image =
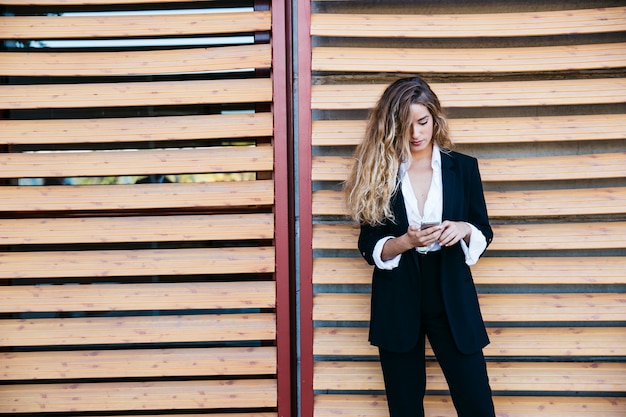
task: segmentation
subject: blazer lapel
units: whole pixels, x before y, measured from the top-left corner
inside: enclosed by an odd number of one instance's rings
[[[455,210],[459,186],[458,171],[454,159],[448,154],[441,152],[443,194],[443,220],[455,218]]]

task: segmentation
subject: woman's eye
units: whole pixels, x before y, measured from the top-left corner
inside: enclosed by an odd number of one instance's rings
[[[428,123],[428,119],[424,119],[426,120],[420,120],[419,119],[418,124],[422,125],[422,126],[427,124]]]

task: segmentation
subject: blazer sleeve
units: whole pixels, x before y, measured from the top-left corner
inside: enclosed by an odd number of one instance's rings
[[[376,245],[382,238],[389,237],[398,237],[405,233],[408,225],[405,225],[406,221],[406,215],[404,211],[404,201],[399,190],[393,196],[391,202],[391,208],[396,220],[385,220],[383,224],[374,226],[367,224],[360,225],[360,233],[358,241],[358,249],[365,260],[371,265],[376,265],[373,256],[373,252]]]
[[[386,225],[372,226],[368,224],[363,224],[360,228],[360,232],[358,242],[358,248],[363,258],[367,261],[369,265],[375,265],[375,262],[373,258],[373,254],[374,248],[379,240],[387,236],[391,236],[387,230]]]

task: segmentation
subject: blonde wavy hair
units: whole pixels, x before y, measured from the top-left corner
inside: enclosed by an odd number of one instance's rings
[[[375,106],[370,112],[364,137],[362,141],[357,147],[354,154],[354,160],[349,176],[343,185],[347,210],[350,217],[359,224],[379,225],[395,220],[391,208],[391,200],[399,186],[398,171],[401,163],[410,159],[409,139],[411,135],[411,121],[410,104],[421,104],[427,108],[433,119],[433,141],[445,152],[452,147],[446,115],[440,104],[439,100],[428,84],[419,77],[398,79],[387,87]]]

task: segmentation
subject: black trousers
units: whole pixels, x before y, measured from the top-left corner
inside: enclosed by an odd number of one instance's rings
[[[441,293],[440,270],[440,259],[439,252],[433,252],[423,255],[419,255],[422,280],[421,315],[421,331],[418,344],[409,352],[395,352],[379,349],[381,365],[383,373],[390,417],[424,417],[423,402],[426,388],[425,357],[425,337],[429,340],[446,379],[455,408],[459,417],[495,417],[491,391],[488,379],[485,360],[482,351],[467,355],[460,352],[457,348],[452,335],[446,314]]]

